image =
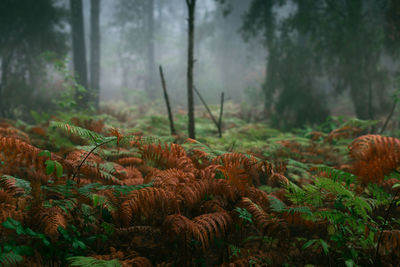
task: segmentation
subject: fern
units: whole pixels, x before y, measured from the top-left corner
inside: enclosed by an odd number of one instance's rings
[[[285,210],[286,206],[286,204],[281,201],[281,200],[277,198],[272,196],[268,196],[270,208],[274,211],[277,212],[281,212]]]
[[[22,256],[11,251],[7,252],[1,252],[0,250],[0,266],[6,267],[17,266],[18,264],[19,263],[23,261],[23,257]]]
[[[287,177],[290,178],[295,181],[299,179],[300,178],[304,178],[308,179],[311,178],[309,171],[308,173],[309,167],[307,164],[291,159],[289,159],[286,167],[288,172],[288,173]]]
[[[59,129],[68,134],[70,134],[83,138],[83,139],[97,143],[99,143],[103,142],[107,140],[107,137],[102,136],[102,135],[84,128],[61,122],[55,121],[51,121],[50,123],[50,127],[53,127]]]
[[[328,166],[322,165],[317,165],[318,171],[323,172],[325,173],[335,181],[341,182],[345,182],[347,187],[348,186],[351,184],[356,182],[356,176],[350,173],[340,170]]]
[[[290,213],[299,213],[308,215],[312,216],[313,213],[312,212],[310,208],[305,206],[302,206],[298,207],[291,207],[286,209],[287,212]]]
[[[109,260],[100,260],[92,257],[76,256],[74,257],[70,257],[66,259],[69,261],[70,266],[89,267],[122,267],[122,265],[117,259]]]

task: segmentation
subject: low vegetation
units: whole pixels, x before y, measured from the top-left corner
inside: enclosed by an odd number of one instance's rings
[[[393,266],[399,261],[400,227],[398,201],[400,139],[376,135],[364,135],[374,122],[354,120],[331,119],[316,129],[299,130],[294,133],[283,133],[260,124],[246,124],[228,108],[223,138],[209,137],[218,134],[208,117],[199,117],[197,123],[199,140],[187,139],[180,135],[168,136],[168,124],[163,117],[155,114],[134,119],[136,112],[116,113],[111,107],[103,108],[103,113],[97,116],[53,118],[50,123],[39,122],[35,125],[9,121],[0,124],[0,234],[0,265],[5,266],[298,266]],[[179,133],[185,125],[185,116],[177,116],[176,126]]]

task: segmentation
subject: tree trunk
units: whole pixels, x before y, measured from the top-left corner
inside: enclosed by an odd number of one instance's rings
[[[156,89],[154,84],[155,76],[155,72],[154,37],[154,0],[147,0],[147,36],[147,66],[146,89],[151,99],[155,98],[155,89]]]
[[[188,11],[188,58],[187,79],[188,101],[188,132],[189,138],[195,139],[195,119],[194,112],[193,91],[194,86],[193,81],[193,76],[194,54],[194,34],[195,14],[196,0],[186,0]]]
[[[97,110],[99,105],[100,87],[100,25],[99,27],[100,21],[100,4],[101,0],[91,0],[91,11],[90,15],[91,23],[91,40],[90,63],[90,81],[91,97]]]
[[[87,76],[86,53],[84,34],[84,27],[82,5],[82,0],[70,0],[71,19],[72,33],[73,60],[74,74],[77,82],[81,85],[87,89],[88,87]],[[79,108],[86,108],[89,100],[88,93],[78,90],[76,97]]]
[[[0,116],[3,117],[7,117],[10,115],[8,111],[9,105],[7,105],[7,101],[3,101],[6,97],[5,91],[7,86],[8,80],[8,72],[13,52],[8,52],[10,53],[6,56],[3,55],[1,59],[1,74],[0,95]]]

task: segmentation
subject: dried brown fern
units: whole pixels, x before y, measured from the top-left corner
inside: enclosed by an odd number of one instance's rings
[[[203,250],[206,250],[209,246],[211,241],[215,238],[219,238],[225,235],[230,229],[233,225],[233,221],[230,215],[225,211],[217,212],[213,213],[205,214],[195,217],[192,221],[196,226],[200,234],[197,238],[201,242]]]
[[[67,228],[67,221],[64,212],[58,207],[52,207],[50,208],[44,208],[34,209],[30,212],[31,218],[31,224],[35,226],[39,230],[47,235],[54,240],[58,238],[59,234],[58,227]]]
[[[187,155],[185,151],[180,145],[176,144],[165,144],[164,146],[160,144],[147,144],[143,145],[136,142],[135,144],[137,145],[142,158],[147,164],[160,169],[167,169],[176,168],[186,172],[192,172],[196,169],[191,159]]]
[[[385,175],[388,175],[400,165],[400,140],[396,138],[377,135],[364,135],[354,140],[349,147],[350,151],[350,157],[354,160],[353,165],[354,172],[361,180],[364,185],[371,182],[381,184]]]
[[[249,185],[251,185],[253,180],[259,181],[258,165],[257,160],[253,157],[249,157],[249,158],[242,154],[236,153],[231,153],[227,154],[224,154],[215,158],[213,161],[213,164],[220,164],[219,170],[224,174],[225,178],[241,192],[243,193]]]
[[[123,166],[136,166],[144,164],[144,161],[142,159],[135,157],[126,157],[124,158],[120,158],[115,162]]]
[[[179,208],[176,199],[175,195],[170,191],[160,188],[156,188],[148,187],[150,188],[145,188],[131,192],[128,196],[128,200],[124,201],[121,205],[120,210],[121,218],[123,225],[128,226],[132,223],[134,219],[140,220],[141,216],[142,216],[148,219],[162,219],[165,215],[177,212],[179,212]]]
[[[247,210],[252,215],[252,219],[257,228],[263,235],[274,236],[278,235],[282,237],[289,235],[287,225],[284,221],[280,220],[273,216],[266,214],[264,210],[249,199],[250,198],[243,197],[239,204],[239,205]]]
[[[191,173],[187,173],[182,171],[178,169],[170,169],[166,170],[153,172],[151,176],[146,177],[145,183],[149,183],[152,179],[155,187],[165,188],[166,189],[168,188],[173,189],[179,185],[179,184],[183,184],[183,185],[188,183],[194,181],[194,175]]]

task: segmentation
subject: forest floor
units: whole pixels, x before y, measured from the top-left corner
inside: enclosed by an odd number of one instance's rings
[[[36,123],[28,124],[21,121],[0,121],[0,266],[358,266],[396,266],[400,260],[400,225],[399,192],[400,140],[396,138],[366,134],[377,122],[333,117],[317,127],[284,132],[271,128],[264,122],[250,122],[237,106],[228,103],[225,107],[223,121],[223,137],[219,139],[217,129],[207,112],[198,107],[196,113],[196,140],[186,138],[186,112],[182,110],[174,112],[177,134],[171,137],[168,118],[164,112],[140,106],[121,109],[120,105],[103,105],[99,115],[93,116],[82,114],[35,115]],[[218,115],[218,107],[210,107]]]

